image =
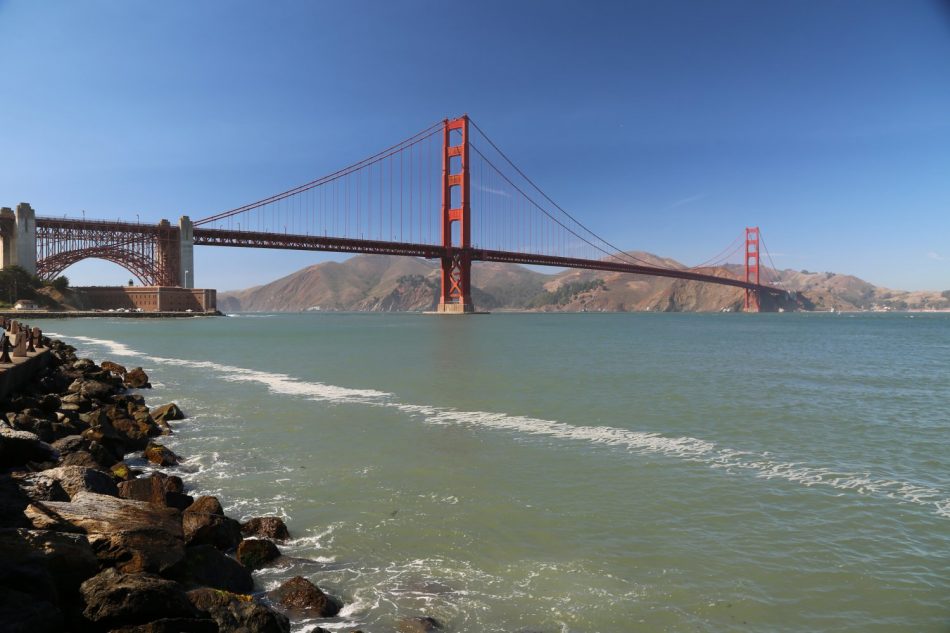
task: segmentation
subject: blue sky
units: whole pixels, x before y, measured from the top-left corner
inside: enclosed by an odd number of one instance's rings
[[[351,163],[446,117],[468,112],[558,202],[615,243],[696,264],[721,250],[747,225],[759,224],[778,267],[852,273],[884,287],[950,289],[950,5],[939,0],[575,2],[245,2],[0,0],[0,206],[29,200],[40,214],[155,221],[187,214],[197,219],[278,192]],[[259,284],[330,257],[323,254],[199,247],[196,252],[197,285],[230,289]],[[85,261],[65,272],[76,283],[122,283],[129,274],[106,262]]]

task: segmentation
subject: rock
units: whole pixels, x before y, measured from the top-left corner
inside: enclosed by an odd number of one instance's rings
[[[223,509],[216,498],[208,496],[201,496],[182,513],[182,524],[186,545],[209,544],[226,551],[235,548],[241,540],[241,527],[237,521],[223,515]]]
[[[83,359],[78,359],[72,363],[72,368],[80,371],[84,373],[92,371],[96,371],[97,367],[95,363],[92,359],[85,358]]]
[[[114,386],[106,382],[95,380],[87,380],[82,382],[78,393],[88,399],[93,399],[103,401],[107,400],[116,390]]]
[[[342,607],[341,601],[335,597],[329,596],[308,580],[299,575],[285,582],[276,589],[267,594],[272,601],[292,611],[301,611],[305,613],[305,617],[334,617]]]
[[[416,617],[409,617],[401,618],[397,624],[397,630],[401,633],[431,633],[442,630],[442,626],[440,622],[434,618],[427,616],[420,616]]]
[[[69,495],[58,480],[45,474],[47,470],[34,473],[29,473],[14,475],[14,479],[24,494],[32,501],[70,501]]]
[[[167,466],[176,465],[180,462],[177,455],[169,449],[158,443],[150,442],[146,447],[144,453],[144,457],[151,463],[162,466]]]
[[[36,434],[30,432],[11,429],[7,427],[0,427],[0,469],[22,466],[30,462],[43,462],[56,458],[56,453],[48,444],[40,440]]]
[[[57,606],[50,602],[49,598],[41,595],[25,593],[16,589],[0,587],[0,621],[3,633],[61,633],[64,629],[64,616]]]
[[[211,545],[197,545],[186,548],[185,558],[166,572],[166,576],[174,579],[189,587],[206,586],[237,593],[248,593],[253,591],[253,581],[250,571]]]
[[[99,470],[108,470],[112,464],[116,461],[109,451],[100,451],[100,456],[106,458],[102,462],[94,456],[90,451],[80,450],[65,456],[59,463],[60,466],[77,466]]]
[[[278,517],[257,517],[249,520],[241,525],[241,531],[244,536],[256,536],[279,541],[283,541],[290,538],[289,532],[283,520]]]
[[[66,411],[67,410],[80,412],[88,412],[92,407],[91,401],[78,393],[72,393],[61,398],[60,410]]]
[[[184,558],[185,552],[181,527],[180,513],[176,510],[147,503],[87,492],[78,492],[70,502],[33,502],[23,512],[35,528],[86,533],[95,554],[102,561],[128,573],[140,571],[161,572],[173,566]]]
[[[82,450],[88,450],[90,442],[80,435],[69,435],[52,442],[51,447],[62,455]]]
[[[15,415],[7,414],[12,427],[17,430],[26,431],[35,434],[42,441],[47,442],[51,442],[55,440],[51,421],[40,417],[36,417],[30,413],[23,412]]]
[[[118,487],[119,496],[123,498],[149,502],[176,508],[183,510],[192,504],[193,500],[190,496],[182,494],[183,486],[182,480],[178,477],[156,472],[148,477],[121,482]]]
[[[60,398],[55,394],[50,393],[42,396],[38,402],[38,406],[44,413],[55,413],[59,408],[61,404]]]
[[[112,421],[112,425],[118,434],[122,437],[125,447],[130,450],[142,450],[148,447],[149,443],[149,438],[160,434],[160,429],[152,420],[144,421],[138,421],[125,417],[121,417]]]
[[[141,367],[137,367],[125,373],[124,381],[127,386],[133,388],[150,388],[151,386],[147,375]]]
[[[164,422],[185,419],[185,416],[176,403],[170,403],[155,408],[151,410],[151,415],[157,422]]]
[[[199,614],[187,597],[182,587],[176,583],[151,574],[124,574],[110,568],[82,583],[80,590],[84,606],[83,617],[101,627],[113,627],[146,623],[163,618],[196,618]]]
[[[114,629],[109,633],[219,633],[218,624],[211,618],[192,619],[184,618],[164,618],[146,624],[134,625]]]
[[[42,471],[43,475],[57,480],[71,499],[80,492],[88,492],[113,496],[118,496],[118,490],[112,477],[104,472],[81,466],[62,466]]]
[[[197,609],[210,615],[217,623],[220,631],[239,631],[243,633],[289,633],[290,625],[287,617],[265,606],[255,602],[251,597],[207,588],[188,591],[188,597]]]
[[[109,361],[103,361],[100,366],[102,370],[108,371],[118,376],[125,376],[127,372],[125,367],[116,363]]]
[[[35,576],[37,572],[45,572],[56,593],[51,598],[57,602],[67,602],[74,597],[81,583],[97,573],[99,564],[85,535],[23,529],[0,529],[0,558],[3,562],[0,578],[9,579],[19,576],[25,580]],[[22,584],[20,588],[26,588],[28,584]]]
[[[218,499],[213,496],[201,496],[196,499],[191,511],[196,512],[212,514],[218,514],[223,515],[224,511]]]
[[[111,466],[110,471],[114,478],[119,481],[128,481],[133,479],[136,477],[137,471],[131,468],[124,462],[119,462]],[[120,497],[121,493],[121,487],[120,490]]]
[[[280,552],[274,543],[265,539],[251,539],[247,540],[242,540],[237,547],[236,557],[239,563],[252,571],[263,567],[274,560],[280,557]]]

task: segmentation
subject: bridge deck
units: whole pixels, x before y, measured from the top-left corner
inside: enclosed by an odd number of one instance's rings
[[[215,229],[194,228],[194,245],[319,251],[410,256],[432,259],[451,257],[453,249],[431,244],[392,242],[333,237]],[[472,248],[470,252],[472,261],[481,261],[607,271],[682,279],[738,287],[777,295],[782,293],[782,289],[746,282],[742,280],[682,269],[672,269],[633,264],[614,260],[593,260]]]

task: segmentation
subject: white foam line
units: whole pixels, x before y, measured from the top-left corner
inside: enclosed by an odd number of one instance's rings
[[[863,495],[878,496],[933,507],[939,516],[950,518],[950,499],[941,490],[904,481],[875,478],[869,473],[851,473],[794,462],[783,462],[771,458],[768,453],[755,453],[720,447],[710,441],[689,437],[668,437],[658,433],[599,426],[577,426],[561,422],[494,412],[462,411],[450,408],[408,404],[396,402],[392,393],[367,389],[354,389],[300,380],[288,375],[254,370],[211,362],[148,356],[115,341],[79,336],[54,335],[58,337],[102,346],[119,356],[138,356],[158,364],[213,370],[222,373],[224,380],[235,382],[255,382],[266,386],[275,393],[304,397],[314,400],[391,407],[431,424],[472,426],[616,447],[638,454],[658,454],[701,463],[730,472],[740,470],[751,472],[763,479],[781,479],[807,486],[827,486],[841,490],[851,490]]]

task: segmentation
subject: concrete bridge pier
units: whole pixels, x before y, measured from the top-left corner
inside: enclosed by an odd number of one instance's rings
[[[15,213],[11,209],[6,207],[0,208],[0,262],[4,269],[14,265],[18,265],[31,274],[35,275],[37,270],[36,251],[36,225],[35,212],[28,203],[23,202],[17,205]]]
[[[179,275],[180,285],[185,288],[194,288],[194,235],[193,224],[188,215],[182,215],[179,220],[179,257],[180,273]]]

